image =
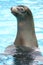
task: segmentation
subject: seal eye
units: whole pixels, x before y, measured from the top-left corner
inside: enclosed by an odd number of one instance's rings
[[[24,11],[21,7],[20,11],[21,9],[21,12],[25,12]]]
[[[17,10],[22,13],[26,12],[25,11],[23,7],[21,7],[19,8],[18,6]]]

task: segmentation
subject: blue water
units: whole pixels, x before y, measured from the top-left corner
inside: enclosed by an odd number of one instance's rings
[[[16,37],[16,34],[17,34],[17,21],[16,18],[11,13],[10,9],[13,6],[21,5],[22,4],[22,5],[25,5],[28,6],[31,10],[33,14],[33,17],[34,17],[35,31],[36,31],[36,36],[37,36],[38,44],[41,51],[43,55],[43,0],[0,0],[0,53],[3,53],[6,47],[12,44],[13,44],[14,41]],[[0,65],[3,65],[3,63],[5,63],[6,61],[7,65],[12,65],[12,63],[11,64],[8,63],[11,62],[13,60],[11,59],[13,57],[9,56],[10,57],[10,60],[9,59],[8,60],[4,60],[6,58],[7,59],[8,57],[5,56],[5,57],[4,56],[1,56],[5,58],[3,58],[2,59],[0,58]],[[8,61],[10,61],[8,62]],[[3,60],[2,60],[3,59]],[[4,65],[5,65],[5,64]]]

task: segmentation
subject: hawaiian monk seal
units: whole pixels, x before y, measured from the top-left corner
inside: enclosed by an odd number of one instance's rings
[[[36,36],[35,34],[34,23],[32,14],[29,8],[25,6],[21,5],[20,5],[16,7],[12,7],[11,10],[12,13],[15,17],[16,15],[17,21],[18,26],[17,24],[18,28],[17,26],[18,29],[16,38],[15,43],[16,46],[23,46],[33,48],[37,48],[38,46]]]

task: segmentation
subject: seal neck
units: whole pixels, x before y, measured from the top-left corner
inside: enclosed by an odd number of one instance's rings
[[[33,47],[37,48],[38,47],[37,42],[37,41],[34,28],[34,24],[32,19],[25,17],[27,18],[21,18],[17,20],[17,35],[16,40],[20,37],[23,41],[24,42],[19,42],[23,45],[21,46],[29,47],[33,48]],[[19,45],[20,45],[21,44],[19,44]]]

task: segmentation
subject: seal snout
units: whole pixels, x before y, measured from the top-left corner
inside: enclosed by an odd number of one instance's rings
[[[15,8],[11,7],[11,11],[15,10],[13,9]]]
[[[11,7],[11,11],[14,12],[18,11],[19,12],[25,12],[24,8],[22,7]]]

